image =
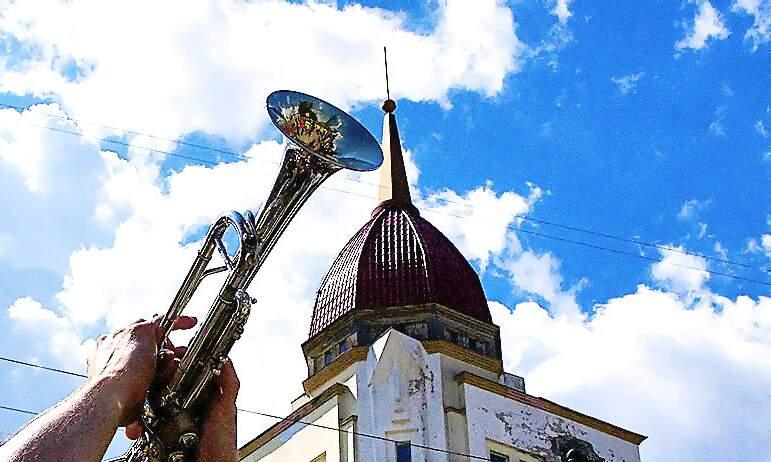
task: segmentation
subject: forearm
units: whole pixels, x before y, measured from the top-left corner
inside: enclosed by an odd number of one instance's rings
[[[100,461],[119,425],[122,408],[108,380],[98,380],[85,385],[61,402],[34,420],[0,447],[0,460],[9,462],[34,461]]]

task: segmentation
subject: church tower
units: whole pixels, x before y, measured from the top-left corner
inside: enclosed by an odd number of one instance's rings
[[[526,393],[524,378],[503,371],[500,331],[492,320],[479,276],[451,241],[421,215],[411,199],[395,115],[396,105],[390,98],[384,102],[383,151],[379,203],[368,221],[346,244],[319,285],[307,340],[302,345],[309,375],[303,382],[304,393],[292,403],[293,413],[240,448],[241,460],[251,462],[398,462],[418,461],[445,462],[484,460],[496,462],[639,462],[641,435]]]

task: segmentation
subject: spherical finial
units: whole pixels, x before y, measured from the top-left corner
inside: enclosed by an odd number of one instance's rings
[[[385,112],[390,113],[394,112],[396,108],[396,104],[394,100],[390,99],[386,99],[388,100],[385,100],[382,106],[382,108]]]

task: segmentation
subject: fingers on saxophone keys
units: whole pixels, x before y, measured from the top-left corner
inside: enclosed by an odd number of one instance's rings
[[[180,315],[174,322],[171,330],[185,330],[189,329],[193,327],[197,324],[197,318],[194,316]],[[161,323],[162,317],[158,317],[153,319],[153,323],[158,329]]]
[[[178,368],[182,357],[187,349],[187,347],[176,347],[172,349],[164,349],[159,353],[158,372],[158,380],[163,383],[169,381]]]
[[[197,318],[193,316],[187,316],[183,315],[178,318],[175,322],[173,328],[175,330],[184,330],[189,329],[193,327],[197,324]]]
[[[163,349],[159,351],[159,356],[163,359],[167,359],[180,358],[184,355],[188,348],[187,346],[179,346],[175,347],[172,345],[171,347]]]

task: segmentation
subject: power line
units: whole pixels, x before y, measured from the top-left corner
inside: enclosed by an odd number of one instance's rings
[[[307,426],[315,427],[343,433],[350,433],[353,435],[383,441],[397,443],[401,443],[402,441],[367,433],[359,432],[308,422],[298,419],[293,419],[241,408],[237,408],[237,411],[276,419],[280,421],[286,421]],[[469,454],[446,450],[441,448],[423,445],[416,443],[410,443],[410,446],[432,451],[441,452],[450,455],[465,457],[471,459],[489,461],[489,458]],[[41,413],[2,405],[0,405],[0,409],[36,416]]]
[[[607,233],[541,219],[532,218],[528,216],[517,214],[513,216],[522,220],[611,239],[642,246],[706,259],[771,274],[771,269],[755,267],[747,264],[693,252],[673,247],[636,239],[625,238]],[[662,263],[692,270],[706,272],[710,274],[763,285],[771,286],[771,283],[764,282],[727,273],[693,267],[633,253],[538,232],[526,230],[508,225],[507,228],[515,231],[595,249],[645,260]],[[47,129],[56,132],[89,138],[126,147],[136,148],[215,166],[220,163],[196,157],[148,147],[135,145],[122,141],[87,135],[81,132],[34,124],[29,124],[41,128]],[[185,142],[129,130],[124,132],[147,137],[234,156],[247,160],[255,158],[198,144]],[[374,196],[330,187],[322,184],[321,188],[367,198],[375,198]],[[474,207],[469,205],[442,198],[431,197],[417,192],[417,197],[442,201],[474,209]],[[77,120],[64,116],[46,113],[41,113],[46,116],[76,122]],[[428,212],[464,219],[469,217],[434,211]],[[345,178],[345,180],[373,186],[383,187],[376,184],[353,179]],[[23,107],[0,103],[0,107],[4,107],[25,111]],[[121,129],[104,125],[94,124],[93,125],[120,131]]]
[[[704,268],[704,269],[672,262],[664,261],[656,258],[607,247],[585,242],[524,229],[515,227],[507,224],[507,228],[516,233],[521,233],[528,234],[581,246],[598,250],[602,250],[621,255],[673,266],[730,278],[743,281],[762,285],[771,286],[771,283],[743,277],[727,273],[720,272]],[[428,213],[433,213],[458,218],[464,218],[466,217],[431,210],[427,210]]]
[[[15,412],[27,414],[32,415],[37,415],[40,413],[31,411],[16,408],[7,406],[0,405],[0,409],[1,409],[9,411],[15,411]]]
[[[237,408],[237,410],[250,414],[253,414],[304,425],[327,429],[343,433],[349,433],[349,431],[344,429],[318,424],[297,419],[293,419],[286,417],[282,417],[260,412]],[[445,453],[451,455],[466,457],[470,459],[482,460],[489,461],[489,458],[467,454],[419,444],[410,442],[410,446],[433,451]],[[401,441],[373,434],[350,431],[352,435],[364,437],[388,442],[399,443],[403,443]]]
[[[759,268],[745,263],[733,261],[726,258],[717,257],[643,240],[619,236],[604,232],[556,222],[548,220],[534,218],[518,214],[513,216],[522,220],[587,234],[656,249],[698,257],[713,261],[768,273],[771,273],[771,268]],[[256,161],[277,165],[277,162],[264,160],[232,151],[195,143],[169,138],[132,130],[75,119],[65,115],[60,115],[44,112],[39,113],[51,118],[69,121],[75,124],[85,124],[130,134],[172,143],[182,146],[194,148],[232,156],[239,159]],[[190,156],[185,156],[160,150],[135,145],[105,138],[91,137],[97,140],[129,147],[131,146],[213,165],[218,163]],[[416,196],[424,199],[432,199],[473,209],[475,207],[469,205],[443,198],[432,197],[418,192]],[[81,132],[71,132],[53,127],[39,126],[39,127],[79,136],[88,137]],[[346,178],[344,180],[382,188],[386,186],[355,179]],[[0,103],[0,107],[4,107],[21,111],[29,109],[22,106]]]
[[[255,158],[238,153],[232,151],[180,140],[121,128],[72,118],[66,115],[59,115],[46,112],[39,112],[39,114],[49,117],[71,122],[76,125],[80,125],[84,124],[124,133],[176,144],[182,146],[205,150],[232,156],[243,159],[255,159],[262,162],[275,164],[277,163]],[[19,111],[23,111],[29,109],[22,106],[13,105],[5,103],[0,103],[0,107],[3,107]],[[104,141],[112,141],[107,139],[97,138]],[[77,134],[83,136],[83,134],[75,132],[71,134]]]
[[[626,238],[602,232],[558,223],[541,219],[536,219],[528,216],[514,215],[518,218],[540,224],[544,224],[564,229],[611,239],[666,251],[703,258],[709,260],[732,265],[738,266],[763,272],[771,273],[771,269],[761,267],[759,268],[755,266],[718,257],[711,256],[651,242],[637,239]]]
[[[338,428],[286,417],[277,416],[272,414],[241,408],[237,408],[238,411],[250,414],[262,416],[288,422],[325,429],[342,433],[349,433],[347,429]],[[13,363],[26,366],[79,377],[87,378],[87,376],[82,374],[64,370],[4,357],[0,356],[0,359]],[[446,453],[446,454],[464,457],[477,460],[489,460],[489,458],[473,455],[415,443],[410,443],[411,446],[431,451]],[[377,435],[353,431],[351,429],[350,433],[353,435],[387,442],[400,443],[401,441]],[[41,413],[8,406],[0,405],[0,409],[36,416]]]
[[[11,358],[5,357],[0,356],[0,360],[12,363],[26,366],[50,371],[69,375],[83,378],[87,378],[87,375],[73,372],[61,369],[54,368],[41,365],[33,363],[23,361]]]
[[[639,239],[627,238],[600,231],[593,230],[576,226],[561,224],[553,221],[533,218],[525,215],[518,214],[513,217],[530,222],[547,225],[578,232],[661,250],[699,257],[709,260],[763,272],[771,273],[771,268],[759,268],[745,263],[733,261],[726,258],[716,257]],[[194,148],[232,156],[240,159],[256,161],[277,165],[277,163],[214,147],[146,133],[132,130],[122,129],[117,127],[78,120],[65,115],[59,115],[43,112],[42,115],[72,122],[76,124],[86,124],[143,137],[154,139]],[[168,155],[208,164],[214,166],[218,163],[198,158],[145,147],[106,138],[85,135],[81,132],[74,132],[47,126],[38,126],[38,127],[69,134],[93,138],[104,142],[153,151]],[[433,199],[473,209],[475,207],[445,198],[434,198],[418,192],[417,196],[423,199]],[[349,178],[344,180],[382,188],[382,185]],[[0,102],[0,106],[21,111],[27,110],[23,107]]]

